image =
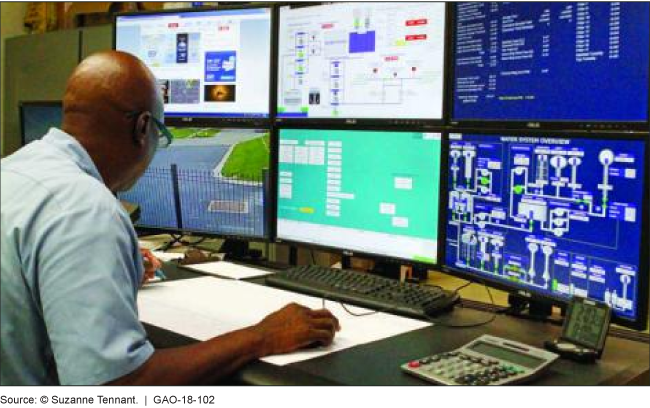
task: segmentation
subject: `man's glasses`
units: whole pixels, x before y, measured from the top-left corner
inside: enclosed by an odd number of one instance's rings
[[[154,123],[158,129],[158,141],[159,139],[158,146],[161,148],[165,148],[169,146],[172,142],[173,136],[169,130],[164,124],[164,123],[159,120],[152,115],[152,119]]]
[[[164,123],[153,116],[153,114],[150,114],[153,122],[157,129],[158,145],[159,148],[165,148],[169,146],[172,142],[173,136],[169,130],[164,124]],[[128,112],[127,115],[128,118],[136,118],[146,111],[136,111],[132,112]]]

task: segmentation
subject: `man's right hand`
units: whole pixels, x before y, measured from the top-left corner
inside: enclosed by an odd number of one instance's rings
[[[331,312],[325,309],[313,310],[297,304],[292,303],[266,317],[252,328],[262,336],[264,345],[263,354],[267,355],[287,353],[305,347],[313,345],[327,346],[332,343],[336,331],[341,329],[337,318],[333,316]]]
[[[182,347],[157,350],[147,362],[131,373],[110,382],[113,385],[171,385],[205,383],[213,384],[231,374],[252,360],[274,354],[288,353],[303,347],[315,345],[328,345],[332,343],[335,332],[341,329],[337,319],[327,310],[312,310],[294,303],[287,306],[269,315],[256,325],[222,335],[209,340]]]

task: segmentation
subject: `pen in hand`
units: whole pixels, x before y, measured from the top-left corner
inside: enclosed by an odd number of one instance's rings
[[[166,280],[167,278],[162,269],[156,269],[154,273],[154,275],[155,277],[160,279],[161,280]]]

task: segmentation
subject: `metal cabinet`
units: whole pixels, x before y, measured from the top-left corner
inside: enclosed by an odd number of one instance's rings
[[[20,147],[19,105],[20,101],[39,100],[61,100],[67,79],[79,60],[80,30],[67,30],[37,35],[28,35],[7,39],[5,53],[5,96],[3,106],[5,110],[4,133],[5,139],[4,144],[5,154],[9,154]]]
[[[2,107],[4,111],[3,136],[4,134],[3,155],[11,154],[20,147],[19,102],[24,101],[51,100],[62,100],[67,79],[81,59],[95,52],[112,49],[112,27],[108,25],[89,28],[59,31],[49,33],[16,37],[7,39],[5,45],[5,92]]]
[[[112,39],[113,33],[111,25],[102,26],[81,29],[81,60],[92,54],[98,52],[112,49],[113,42]]]

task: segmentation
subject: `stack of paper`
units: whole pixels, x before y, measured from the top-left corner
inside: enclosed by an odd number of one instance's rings
[[[214,262],[192,265],[186,265],[185,267],[201,273],[227,278],[239,280],[268,275],[274,273],[269,271],[253,267],[244,266],[224,261]]]
[[[158,251],[152,251],[153,255],[155,256],[163,262],[169,262],[173,260],[185,258],[183,253],[173,253]]]
[[[138,301],[141,320],[146,323],[200,340],[206,340],[242,328],[256,324],[269,314],[293,302],[315,309],[322,309],[322,300],[317,298],[254,284],[248,282],[205,277],[169,282],[165,282],[147,287],[140,292]],[[377,313],[360,317],[354,316],[345,311],[340,304],[328,300],[326,307],[339,319],[342,329],[336,336],[333,344],[327,348],[303,350],[285,355],[267,357],[262,360],[278,365],[283,365],[321,356],[326,354],[426,327],[429,323],[382,313]],[[346,306],[356,314],[368,312],[368,310],[356,307]]]

